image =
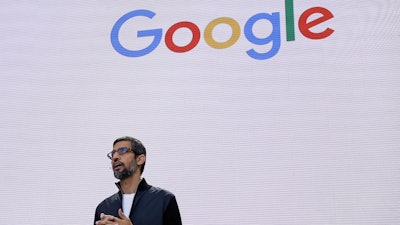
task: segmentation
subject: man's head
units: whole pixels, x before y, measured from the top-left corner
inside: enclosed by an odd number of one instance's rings
[[[118,179],[124,179],[129,177],[134,174],[138,171],[137,173],[143,173],[144,168],[146,160],[146,150],[142,143],[137,139],[128,136],[124,136],[119,138],[114,141],[113,146],[113,151],[108,155],[112,161],[112,165],[114,176]]]

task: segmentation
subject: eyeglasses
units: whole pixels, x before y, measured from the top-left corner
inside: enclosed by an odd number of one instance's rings
[[[134,151],[130,149],[132,148],[124,147],[122,148],[117,149],[119,150],[113,150],[107,154],[107,157],[111,159],[113,158],[113,156],[117,151],[119,155],[121,155],[127,153],[129,151],[133,152]]]

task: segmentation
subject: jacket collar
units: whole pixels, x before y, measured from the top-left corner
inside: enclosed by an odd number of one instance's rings
[[[149,189],[150,189],[151,186],[148,184],[144,178],[142,178],[138,186],[136,193],[145,191]],[[114,184],[118,187],[120,195],[122,195],[122,191],[120,182],[118,182]]]
[[[142,178],[139,184],[134,198],[133,205],[129,214],[129,216],[130,218],[138,203],[145,193],[145,191],[149,190],[152,187],[144,180],[146,179]],[[122,191],[121,187],[120,182],[116,182],[118,183],[115,183],[119,190],[118,194],[121,205],[121,209],[122,207]]]

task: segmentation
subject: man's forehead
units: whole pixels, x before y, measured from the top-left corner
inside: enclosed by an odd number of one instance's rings
[[[129,141],[118,141],[120,142],[115,143],[114,147],[113,145],[114,148],[129,147],[131,146],[131,142]]]

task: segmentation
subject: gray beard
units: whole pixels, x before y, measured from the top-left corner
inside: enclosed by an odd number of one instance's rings
[[[136,170],[136,165],[132,165],[132,166],[129,171],[125,167],[124,170],[120,172],[116,171],[114,171],[114,174],[115,178],[120,179],[120,180],[125,179],[133,175]]]

